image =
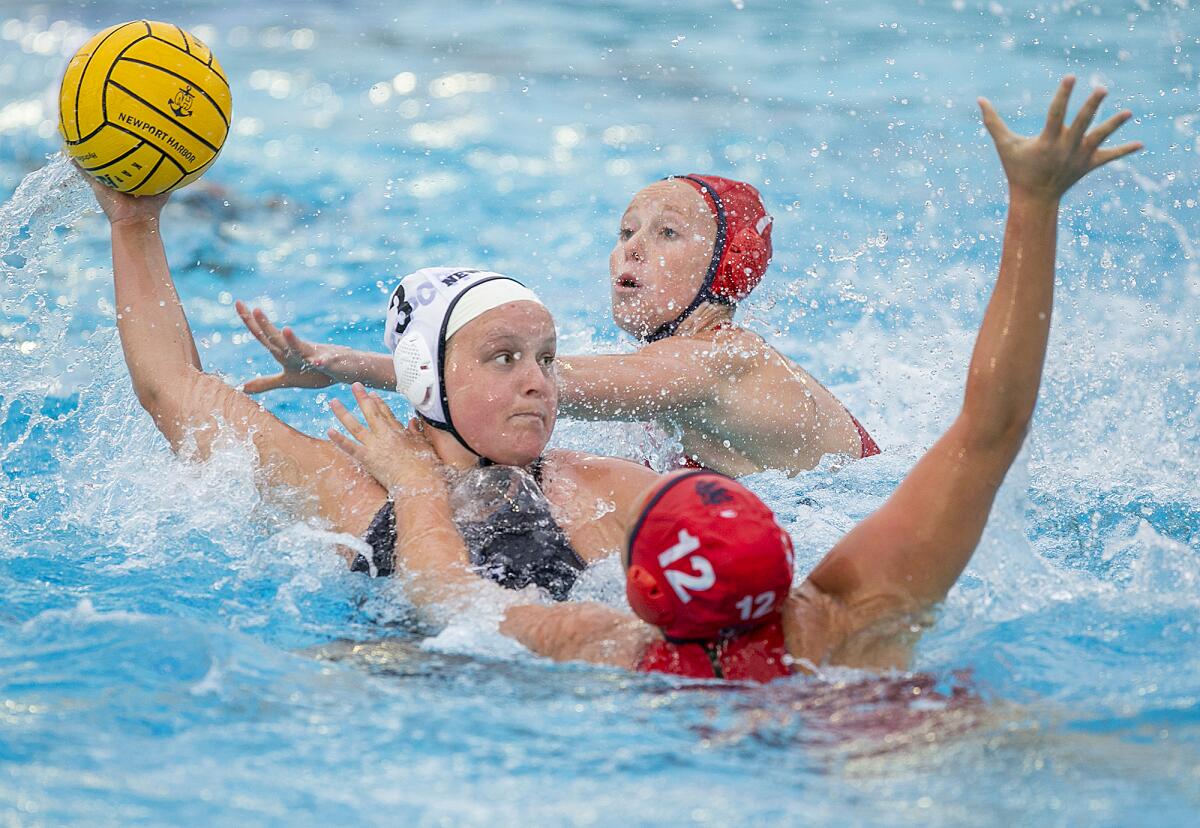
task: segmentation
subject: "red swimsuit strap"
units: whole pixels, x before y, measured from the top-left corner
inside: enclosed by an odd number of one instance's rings
[[[878,445],[869,434],[858,420],[847,410],[847,414],[849,415],[857,430],[860,438],[861,452],[860,458],[864,458],[881,454],[881,450]]]

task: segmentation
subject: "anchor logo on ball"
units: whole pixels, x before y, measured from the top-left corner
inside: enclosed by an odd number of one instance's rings
[[[180,88],[178,92],[168,103],[169,107],[177,117],[189,117],[192,113],[192,106],[194,99],[190,86],[184,88]]]

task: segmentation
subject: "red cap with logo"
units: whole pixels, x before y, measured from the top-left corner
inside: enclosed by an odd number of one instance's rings
[[[631,534],[627,554],[627,597],[636,614],[675,641],[705,641],[765,623],[779,610],[790,589],[793,571],[793,553],[790,537],[777,523],[772,512],[758,497],[736,481],[711,471],[695,471],[667,477],[650,496]]]

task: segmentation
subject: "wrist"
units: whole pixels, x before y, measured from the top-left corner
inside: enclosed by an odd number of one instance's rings
[[[138,214],[110,219],[110,225],[113,231],[123,230],[133,232],[144,232],[157,233],[159,225],[159,216]]]
[[[352,383],[358,379],[349,368],[344,351],[349,350],[343,346],[325,346],[328,350],[323,356],[310,362],[313,368],[336,382],[345,383]]]
[[[1035,210],[1057,211],[1061,202],[1062,194],[1047,190],[1040,190],[1027,187],[1010,185],[1010,204],[1014,207],[1020,207]]]
[[[394,502],[398,503],[408,501],[419,500],[427,504],[445,500],[448,508],[448,501],[445,481],[439,473],[434,472],[427,474],[407,474],[403,481],[388,481],[386,485],[389,498]]]

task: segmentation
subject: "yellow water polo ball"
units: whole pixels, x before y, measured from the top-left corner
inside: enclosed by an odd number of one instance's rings
[[[137,195],[155,195],[182,187],[198,178],[215,161],[228,133],[233,104],[227,78],[209,48],[192,34],[173,24],[138,19],[117,25],[97,33],[70,59],[60,89],[60,129],[68,153],[86,172],[116,190]]]

